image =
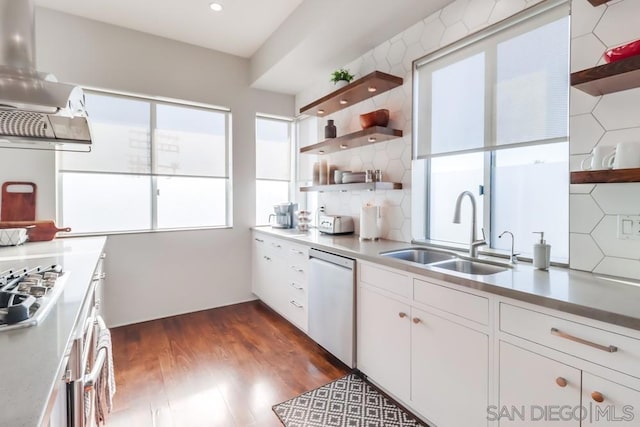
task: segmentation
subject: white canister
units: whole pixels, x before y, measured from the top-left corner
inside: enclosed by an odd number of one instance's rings
[[[380,207],[378,206],[368,204],[361,207],[360,216],[360,240],[378,240],[381,236],[381,222]]]

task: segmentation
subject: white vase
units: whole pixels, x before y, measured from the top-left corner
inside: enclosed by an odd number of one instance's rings
[[[344,87],[348,85],[350,83],[345,80],[340,80],[335,83],[335,88],[336,90]]]

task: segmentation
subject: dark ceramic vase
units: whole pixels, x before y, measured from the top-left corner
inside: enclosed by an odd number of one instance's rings
[[[337,134],[337,130],[335,125],[334,124],[334,120],[328,120],[328,124],[325,127],[325,138],[327,139],[332,138],[336,138]]]

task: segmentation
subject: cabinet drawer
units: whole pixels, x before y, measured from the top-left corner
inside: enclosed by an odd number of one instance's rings
[[[307,306],[306,302],[303,297],[301,298],[294,298],[289,294],[287,299],[283,308],[284,312],[284,316],[291,322],[297,326],[304,331],[307,332],[307,325],[308,321]]]
[[[298,262],[298,263],[307,261],[309,257],[309,247],[302,245],[292,244],[287,242],[285,249],[288,257],[294,262]]]
[[[505,303],[500,303],[500,330],[505,332],[603,366],[640,378],[640,340],[606,330],[557,317],[510,305]]]
[[[443,286],[420,280],[414,278],[414,300],[416,301],[459,316],[487,326],[489,322],[489,303],[487,298],[482,297],[459,291]]]
[[[406,297],[410,297],[410,279],[408,275],[382,268],[369,264],[360,264],[360,281],[394,293]]]

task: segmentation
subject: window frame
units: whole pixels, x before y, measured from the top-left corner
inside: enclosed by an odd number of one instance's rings
[[[255,183],[262,182],[288,182],[288,198],[290,201],[294,201],[296,177],[298,172],[298,165],[296,153],[297,143],[297,136],[294,128],[295,126],[295,119],[289,117],[273,115],[262,113],[256,113],[255,118],[255,142],[256,142],[254,150],[257,149],[258,133],[257,134],[258,120],[269,120],[277,122],[286,122],[287,126],[289,145],[290,164],[289,165],[289,180],[279,179],[272,179],[258,178],[257,173],[255,175]],[[263,224],[258,223],[258,218],[255,218],[255,226],[265,226],[270,224],[268,222]],[[256,193],[256,208],[257,206],[257,191]],[[256,154],[256,166],[257,164],[257,152]],[[257,172],[254,168],[254,173]]]
[[[418,244],[428,244],[453,249],[468,249],[468,243],[459,244],[455,242],[432,240],[431,219],[431,158],[461,155],[480,151],[484,157],[483,168],[482,199],[477,201],[482,203],[483,220],[481,226],[486,236],[487,246],[481,249],[480,253],[501,254],[502,250],[494,248],[492,239],[493,209],[496,202],[493,193],[495,187],[496,167],[496,154],[498,150],[561,143],[566,144],[568,164],[569,160],[569,136],[563,137],[507,144],[495,145],[497,129],[495,117],[497,108],[496,97],[493,92],[495,87],[497,58],[497,47],[499,43],[529,32],[564,17],[570,17],[568,0],[553,0],[527,9],[499,23],[471,35],[457,42],[417,59],[413,62],[412,73],[413,83],[412,158],[414,165],[419,161],[424,161],[423,174],[418,186],[426,190],[424,205],[418,209],[424,212],[423,223],[411,228],[424,231],[424,238],[415,239],[412,235],[412,242]],[[432,112],[431,97],[421,96],[425,83],[431,96],[431,80],[420,81],[420,69],[436,62],[438,68],[433,68],[430,73],[482,52],[485,54],[485,69],[484,144],[482,148],[477,148],[431,154],[431,136],[420,135],[420,129],[431,129]],[[429,139],[429,154],[421,154],[421,141],[424,137]],[[489,46],[481,44],[483,40],[491,37],[497,41]],[[570,87],[567,85],[567,105]],[[567,199],[570,194],[567,187]]]
[[[84,86],[83,91],[88,94],[132,100],[149,103],[149,173],[135,172],[117,172],[82,170],[66,170],[61,167],[61,157],[65,154],[61,152],[56,153],[56,212],[60,221],[64,221],[62,175],[75,173],[101,175],[141,176],[150,178],[150,228],[144,229],[75,232],[67,233],[71,236],[81,236],[137,234],[208,229],[226,229],[233,228],[232,167],[232,147],[231,140],[232,112],[230,108],[176,99],[109,90]],[[157,165],[155,151],[157,116],[157,105],[164,105],[224,114],[225,134],[224,138],[225,156],[225,176],[156,173],[155,169]],[[158,228],[158,181],[160,177],[225,179],[225,225],[192,226],[163,228]]]

